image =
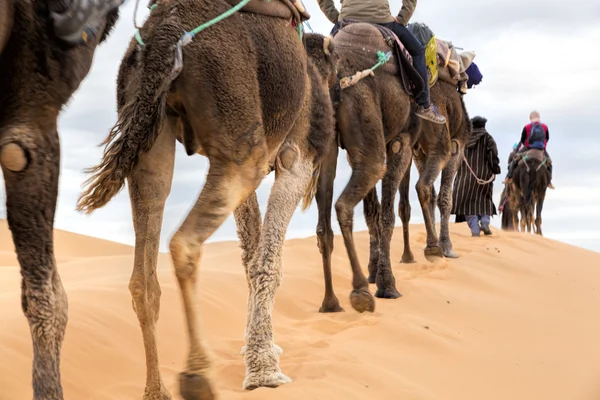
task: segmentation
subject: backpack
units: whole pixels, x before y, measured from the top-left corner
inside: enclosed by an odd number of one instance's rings
[[[538,149],[542,150],[545,149],[546,143],[546,135],[545,130],[541,123],[537,122],[538,123],[531,123],[529,133],[527,139],[527,147],[531,149]]]
[[[435,35],[426,24],[417,22],[415,23],[411,23],[407,25],[407,29],[414,35],[425,48],[425,52],[426,66],[428,70],[429,80],[429,87],[433,86],[437,80],[438,76],[437,51],[437,45]]]

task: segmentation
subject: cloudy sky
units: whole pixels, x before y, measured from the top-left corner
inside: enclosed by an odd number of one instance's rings
[[[546,0],[489,0],[477,2],[465,0],[432,0],[420,2],[411,22],[425,22],[439,38],[452,41],[456,46],[477,52],[475,60],[483,75],[483,82],[467,94],[466,101],[470,116],[483,115],[488,119],[488,129],[497,141],[503,168],[502,176],[496,179],[494,196],[497,206],[511,146],[516,142],[531,110],[538,109],[550,131],[549,151],[554,161],[554,191],[548,190],[543,216],[545,236],[600,251],[600,186],[598,136],[600,132],[595,118],[600,114],[600,79],[598,75],[600,52],[594,50],[600,42],[600,1],[574,0],[552,4]],[[127,191],[123,191],[105,207],[88,217],[73,210],[84,178],[82,169],[97,164],[103,150],[98,146],[116,120],[115,83],[119,62],[134,31],[132,19],[135,0],[128,0],[116,29],[98,50],[90,73],[75,94],[59,121],[62,151],[59,203],[55,224],[57,228],[132,244],[134,237]],[[161,250],[167,251],[169,239],[183,220],[202,188],[207,170],[207,161],[199,155],[188,157],[178,144],[173,187],[165,209]],[[317,209],[315,203],[307,212],[296,211],[288,230],[288,238],[314,235],[317,219]],[[321,13],[315,0],[303,0],[312,15],[310,25],[314,31],[325,34],[333,27]],[[348,181],[350,173],[343,150],[339,156],[334,202]],[[210,240],[236,240],[235,225],[231,216]],[[264,214],[273,175],[266,178],[257,191]],[[411,186],[412,222],[421,224],[422,218],[413,182]],[[355,212],[355,230],[366,229],[360,203]],[[401,0],[390,0],[391,12],[396,14],[401,6]],[[1,215],[5,216],[5,192],[2,184]],[[141,22],[148,14],[143,6],[137,18]],[[496,216],[491,223],[498,227],[501,221]],[[394,237],[395,244],[400,245],[401,237]],[[334,217],[334,231],[340,232]],[[413,166],[413,180],[417,174]]]

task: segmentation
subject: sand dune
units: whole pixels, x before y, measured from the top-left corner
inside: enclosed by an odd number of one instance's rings
[[[299,399],[506,400],[600,400],[600,317],[600,254],[537,237],[495,231],[494,237],[471,238],[465,225],[452,226],[455,250],[462,258],[448,261],[445,266],[430,266],[421,255],[425,237],[423,226],[412,226],[414,250],[418,263],[410,265],[394,264],[398,287],[405,297],[397,300],[378,300],[376,312],[370,315],[354,313],[349,304],[350,270],[342,240],[336,237],[334,256],[335,287],[346,313],[324,315],[317,312],[323,292],[321,264],[315,238],[287,241],[284,252],[284,280],[277,297],[274,314],[276,342],[283,347],[282,368],[295,382],[276,389],[241,390],[245,367],[239,351],[243,343],[246,289],[236,242],[208,244],[201,268],[199,286],[203,327],[214,361],[213,375],[221,399]],[[131,247],[56,230],[56,252],[62,279],[69,296],[69,322],[63,349],[62,370],[66,399],[126,400],[142,398],[145,373],[142,339],[127,287],[133,259]],[[30,376],[32,351],[27,323],[20,309],[20,276],[6,223],[0,227],[0,361],[0,400],[31,399]],[[159,272],[163,295],[158,328],[161,364],[165,382],[177,399],[176,375],[184,363],[186,340],[180,299],[168,253],[160,256]],[[365,270],[368,258],[367,233],[356,233],[358,249]],[[395,232],[392,252],[393,260],[401,259],[401,230]]]

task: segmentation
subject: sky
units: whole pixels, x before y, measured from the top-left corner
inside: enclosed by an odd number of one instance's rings
[[[487,128],[497,142],[503,171],[495,180],[494,199],[498,207],[509,153],[533,109],[540,111],[542,120],[549,126],[550,136],[548,150],[553,160],[555,190],[548,190],[543,215],[544,236],[600,252],[600,178],[598,160],[600,156],[600,130],[595,122],[600,113],[600,80],[599,76],[600,52],[594,50],[600,42],[600,2],[587,0],[551,3],[546,0],[489,0],[476,2],[469,0],[420,0],[411,22],[425,22],[440,39],[451,41],[455,46],[476,52],[475,61],[483,75],[482,83],[468,92],[464,99],[470,116],[482,115],[488,119]],[[130,244],[135,242],[129,201],[126,188],[106,206],[89,216],[74,211],[84,178],[83,169],[98,164],[102,154],[101,143],[116,120],[116,80],[119,63],[134,32],[133,22],[134,0],[128,0],[122,8],[120,20],[108,40],[97,49],[91,70],[59,118],[62,157],[58,204],[55,224],[56,228]],[[194,203],[204,183],[208,165],[207,160],[199,155],[189,157],[178,143],[173,184],[164,212],[161,251],[167,251],[169,241]],[[315,201],[305,213],[298,208],[288,228],[287,238],[307,237],[316,234],[317,210]],[[312,17],[308,23],[315,32],[328,34],[333,26],[322,14],[315,0],[303,0]],[[351,174],[343,149],[339,154],[334,200],[338,199]],[[232,215],[208,241],[237,240]],[[413,165],[411,187],[412,223],[422,223],[423,219],[414,187],[417,175]],[[257,191],[263,216],[274,177],[272,173],[264,179]],[[355,231],[366,229],[361,202],[355,209]],[[141,24],[148,14],[143,0],[136,20]],[[5,189],[1,184],[0,216],[5,217]],[[390,0],[393,15],[400,10],[401,0]],[[500,216],[494,216],[491,225],[500,228]],[[402,246],[399,234],[394,236],[392,245]],[[336,233],[341,232],[334,214],[333,227]],[[397,216],[396,225],[402,224]]]

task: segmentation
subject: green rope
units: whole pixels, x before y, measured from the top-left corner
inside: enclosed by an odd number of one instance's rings
[[[369,68],[374,71],[375,69],[388,62],[391,57],[391,50],[386,53],[385,53],[381,51],[377,51],[378,64],[377,62],[373,67]]]
[[[184,35],[189,35],[193,37],[200,32],[213,25],[229,17],[234,14],[250,2],[252,0],[242,0],[238,4],[227,11],[218,16],[211,20],[197,27],[189,32],[185,32]],[[140,45],[144,46],[145,44],[142,39],[138,29],[135,35],[136,39]],[[158,6],[155,4],[150,8],[150,13]]]

